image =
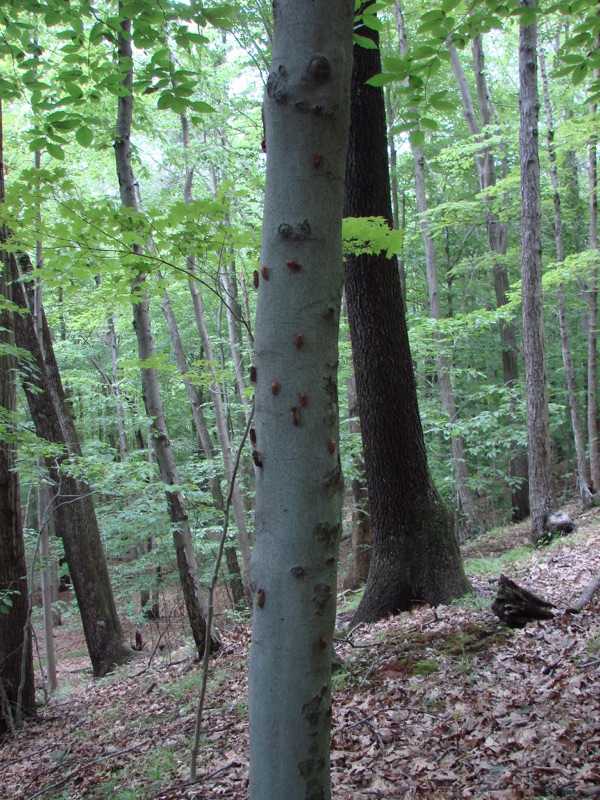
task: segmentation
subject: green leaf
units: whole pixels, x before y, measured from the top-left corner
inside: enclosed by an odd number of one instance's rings
[[[410,133],[409,138],[410,143],[412,147],[418,146],[423,144],[425,140],[425,135],[423,131],[418,129]]]
[[[572,76],[572,84],[576,85],[580,84],[585,78],[587,74],[587,65],[584,63],[582,63],[573,71]]]
[[[197,33],[190,32],[186,32],[184,36],[178,37],[190,43],[197,44],[207,44],[210,40],[206,37],[201,34]]]
[[[94,136],[93,132],[88,126],[82,126],[77,129],[75,136],[77,141],[81,146],[86,148],[89,147],[93,140]]]
[[[425,117],[421,117],[420,123],[422,127],[428,130],[437,131],[439,128],[437,121],[433,119]]]
[[[519,14],[520,16],[519,23],[521,27],[527,27],[531,25],[535,22],[536,18],[536,10],[533,8],[525,8],[523,9],[519,9]]]
[[[362,21],[364,26],[372,30],[379,31],[379,32],[384,30],[384,26],[381,20],[374,16],[365,14]]]
[[[440,112],[453,112],[456,107],[454,103],[448,100],[442,99],[433,99],[429,98],[429,106],[433,109]]]
[[[80,119],[77,117],[67,117],[69,118],[59,119],[51,123],[54,128],[61,131],[69,131],[73,130],[78,127],[80,123]]]
[[[202,101],[192,101],[187,104],[190,108],[199,113],[215,113],[216,111],[214,107],[207,103]]]
[[[158,109],[161,110],[171,109],[173,106],[174,97],[171,91],[165,91],[161,93],[158,99],[157,106]]]
[[[64,84],[64,88],[68,93],[72,97],[76,99],[83,97],[83,92],[81,88],[77,85],[69,82]]]
[[[37,137],[30,142],[28,146],[30,151],[34,152],[39,151],[46,149],[47,141],[45,137]]]
[[[371,86],[378,87],[382,87],[396,80],[400,79],[398,76],[390,73],[382,73],[377,75],[376,75],[366,81],[366,84]]]
[[[209,9],[205,7],[202,8],[203,15],[214,27],[223,28],[227,30],[231,29],[233,27],[235,20],[233,7],[228,5],[223,5],[219,6],[215,6]]]
[[[367,37],[361,36],[357,34],[353,34],[353,40],[354,44],[356,44],[366,49],[371,49],[375,50],[378,49],[378,45],[371,39]],[[375,85],[374,83],[370,85]]]
[[[49,155],[58,160],[63,161],[65,156],[64,151],[59,145],[53,143],[47,142],[46,149]]]

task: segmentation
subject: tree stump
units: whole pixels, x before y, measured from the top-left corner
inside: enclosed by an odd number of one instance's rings
[[[491,606],[493,613],[512,628],[524,628],[527,622],[534,620],[548,620],[553,618],[554,614],[550,609],[556,606],[523,588],[502,574],[498,583],[498,592]]]

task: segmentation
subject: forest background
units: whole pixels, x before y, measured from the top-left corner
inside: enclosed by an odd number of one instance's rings
[[[252,412],[251,374],[256,286],[262,277],[259,257],[264,170],[262,97],[270,65],[271,21],[266,3],[199,7],[130,2],[97,10],[90,4],[24,3],[6,6],[0,81],[3,129],[5,250],[18,258],[31,283],[31,305],[42,327],[43,307],[81,451],[38,438],[22,395],[16,410],[3,413],[3,437],[17,442],[27,558],[31,564],[40,532],[50,522],[44,490],[48,460],[60,461],[60,473],[89,484],[120,617],[136,622],[150,599],[156,604],[179,583],[172,546],[173,495],[184,496],[202,584],[209,583],[236,453]],[[527,513],[518,491],[527,485],[513,465],[528,450],[520,310],[521,246],[518,47],[519,27],[535,19],[534,9],[492,2],[470,7],[448,0],[437,7],[374,3],[365,25],[380,32],[384,74],[371,82],[385,88],[394,224],[371,219],[345,220],[344,233],[347,251],[397,253],[429,467],[437,487],[454,512],[457,535],[463,538]],[[586,504],[599,487],[595,396],[597,271],[596,160],[599,19],[593,2],[545,5],[538,11],[543,282],[555,505],[578,493]],[[252,538],[253,470],[251,447],[244,448],[232,501],[234,524],[227,543],[225,579],[232,614],[244,612]],[[352,361],[345,321],[340,338],[341,462],[347,482],[362,481],[360,436],[352,387]],[[115,124],[126,75],[132,69],[131,163],[136,177],[131,203],[125,201],[115,167]],[[167,495],[154,441],[167,430],[176,471]],[[160,413],[147,411],[149,373],[156,375],[165,429],[156,426]],[[59,529],[41,563],[50,570],[49,590],[58,585],[51,571],[62,555]],[[350,536],[361,511],[348,493],[344,535]],[[19,372],[27,386],[31,362],[9,341],[4,352],[20,359]],[[117,33],[125,16],[133,21],[128,56]],[[154,350],[140,351],[139,329],[151,322]],[[495,161],[495,180],[483,182],[484,162]],[[500,231],[501,245],[491,247],[490,220]],[[54,598],[54,614],[75,613]],[[510,351],[517,366],[507,380],[506,363]],[[421,165],[425,205],[414,176]],[[586,449],[578,460],[577,421]],[[0,600],[8,611],[15,598],[5,591]],[[146,319],[139,317],[144,292],[148,300]],[[563,239],[557,240],[557,197]]]

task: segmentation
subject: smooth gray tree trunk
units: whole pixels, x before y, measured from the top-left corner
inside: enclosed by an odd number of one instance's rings
[[[339,450],[339,421],[337,391],[338,337],[342,283],[341,227],[352,64],[352,29],[354,5],[350,0],[281,0],[274,5],[274,46],[264,105],[267,158],[266,190],[255,337],[256,402],[256,536],[252,559],[253,623],[249,681],[250,747],[250,800],[327,800],[331,797],[329,747],[331,712],[331,659],[337,583],[336,561],[341,528],[342,478]]]
[[[542,296],[541,200],[538,146],[538,125],[539,107],[537,77],[537,22],[520,27],[519,51],[521,205],[522,244],[521,259],[522,290],[523,344],[525,363],[531,523],[531,534],[534,544],[544,539],[547,515],[553,510],[553,504],[547,377]],[[520,0],[520,8],[525,9],[535,8],[535,0]]]

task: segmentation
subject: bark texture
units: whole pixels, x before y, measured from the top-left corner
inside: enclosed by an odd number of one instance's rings
[[[267,155],[266,191],[255,338],[256,395],[256,537],[252,558],[253,626],[250,662],[250,796],[252,800],[328,800],[331,796],[329,754],[331,710],[330,680],[336,589],[336,564],[341,524],[342,478],[339,453],[337,386],[338,336],[342,281],[341,227],[352,52],[352,0],[316,0],[312,4],[281,0],[274,5],[275,31],[272,62],[264,103]]]
[[[11,435],[17,407],[16,379],[17,365],[15,357],[4,351],[4,345],[15,346],[12,331],[12,313],[3,310],[0,314],[0,736],[18,727],[22,718],[35,710],[35,694],[31,639],[29,627],[29,599],[21,517],[18,475],[16,471],[16,445]],[[8,284],[8,254],[3,250],[0,266],[0,295],[10,300],[11,294]]]
[[[406,609],[417,599],[436,604],[461,596],[470,588],[462,568],[459,550],[450,514],[432,482],[427,462],[396,258],[388,259],[384,254],[349,256],[346,261],[345,290],[352,345],[370,501],[373,547],[368,583],[353,622],[377,620],[388,613]],[[392,215],[387,154],[384,96],[381,89],[365,85],[365,80],[381,71],[380,51],[355,46],[350,131],[347,160],[344,216],[382,216],[391,224]],[[375,37],[374,32],[363,29],[360,34]]]
[[[541,203],[538,145],[538,124],[539,108],[537,78],[537,24],[520,27],[519,54],[521,199],[522,246],[521,259],[523,330],[523,346],[525,362],[529,470],[529,492],[531,516],[531,535],[534,542],[540,542],[544,536],[546,519],[553,506],[547,379],[542,296]],[[535,8],[535,0],[520,0],[520,7],[524,9]]]

